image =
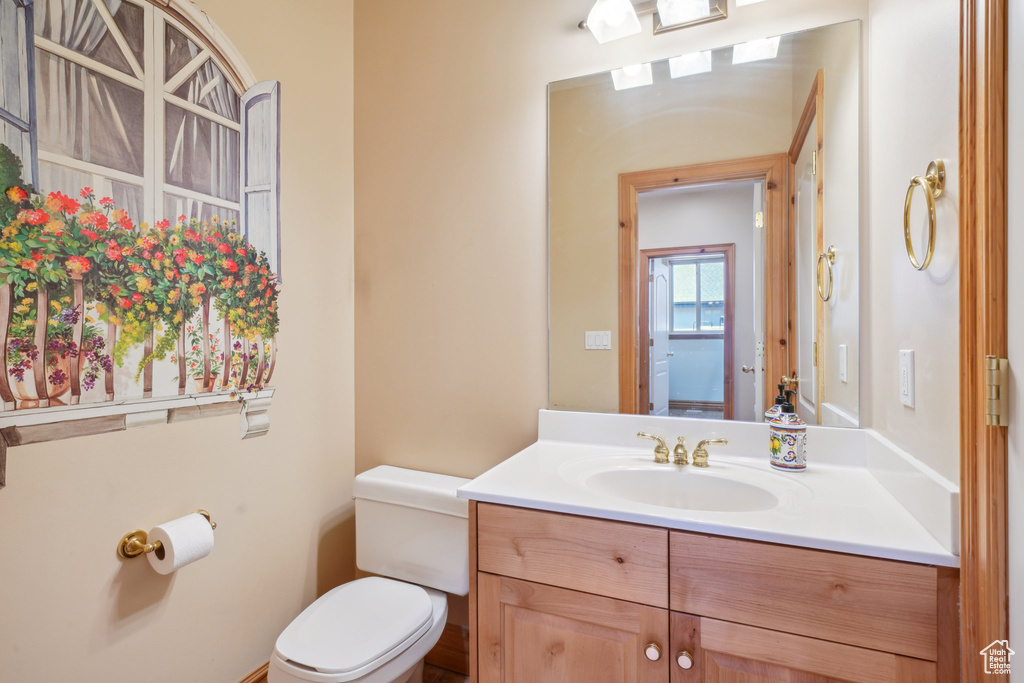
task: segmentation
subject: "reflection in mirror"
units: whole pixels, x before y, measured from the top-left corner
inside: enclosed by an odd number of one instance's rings
[[[860,22],[850,22],[644,65],[554,83],[549,86],[550,251],[550,406],[554,409],[650,414],[758,421],[773,403],[781,383],[808,424],[859,426],[859,289]]]

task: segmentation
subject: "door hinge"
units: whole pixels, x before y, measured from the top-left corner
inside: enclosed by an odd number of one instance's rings
[[[654,281],[654,276],[653,274],[649,274],[649,283],[653,283]]]
[[[649,346],[652,347],[655,345],[655,342],[653,338],[650,338],[649,342]]]
[[[764,227],[764,211],[758,211],[755,215],[755,227],[759,229]]]
[[[649,411],[653,411],[654,407],[654,405],[653,403],[649,403]]]
[[[812,175],[815,176],[817,175],[817,152],[815,149],[812,153]]]
[[[986,359],[986,426],[1009,426],[1008,394],[1009,360],[990,355]]]

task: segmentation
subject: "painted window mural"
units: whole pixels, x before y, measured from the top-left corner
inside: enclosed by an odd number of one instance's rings
[[[209,31],[200,31],[176,5],[145,0],[0,0],[0,353],[5,371],[0,379],[1,414],[59,414],[71,420],[85,407],[133,405],[181,396],[256,394],[269,386],[275,369],[280,274],[279,163],[279,83],[252,83],[246,66]]]

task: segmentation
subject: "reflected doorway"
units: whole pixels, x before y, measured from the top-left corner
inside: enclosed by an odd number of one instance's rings
[[[735,243],[646,250],[641,251],[649,272],[648,306],[646,314],[648,329],[649,414],[710,419],[734,419],[734,394],[733,361],[735,345]]]

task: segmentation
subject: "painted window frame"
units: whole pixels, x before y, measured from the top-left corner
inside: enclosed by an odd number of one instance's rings
[[[30,181],[34,186],[38,186],[38,150],[36,128],[36,97],[35,86],[34,13],[33,0],[0,0],[0,2],[10,1],[21,14],[25,45],[25,63],[20,66],[20,77],[26,90],[26,97],[28,108],[28,120],[26,121],[16,114],[0,107],[0,119],[29,136],[30,160],[21,159],[23,164],[30,164],[29,175]]]
[[[706,262],[725,262],[725,252],[708,252],[697,256],[692,256],[684,258],[670,259],[670,263],[672,275],[670,282],[671,321],[670,340],[691,339],[724,339],[725,330],[707,330],[701,328],[701,306],[705,303],[701,297],[701,265]],[[696,291],[695,298],[695,328],[691,330],[675,330],[675,273],[674,268],[684,264],[695,264]],[[723,307],[726,301],[722,300]]]

